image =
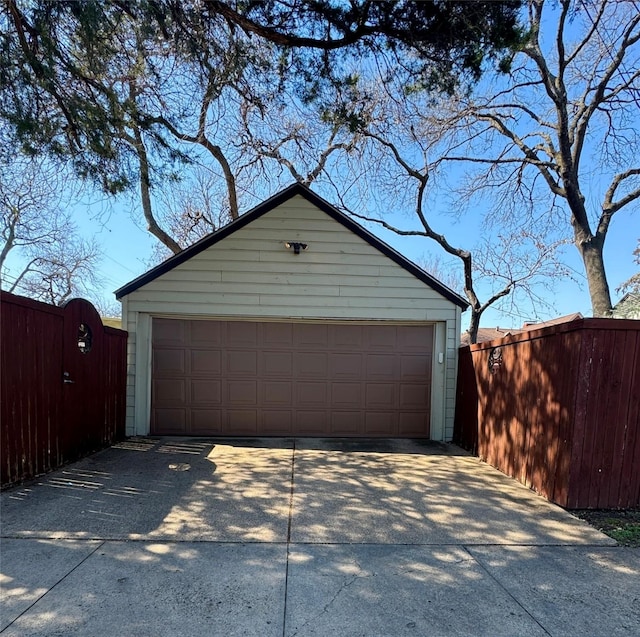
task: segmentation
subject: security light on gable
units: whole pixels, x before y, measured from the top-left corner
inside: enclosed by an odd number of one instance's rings
[[[288,249],[292,249],[294,250],[294,254],[299,255],[301,250],[306,250],[308,246],[308,244],[300,242],[293,242],[287,241],[284,246]]]

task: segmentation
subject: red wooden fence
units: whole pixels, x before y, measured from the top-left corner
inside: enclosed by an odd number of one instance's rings
[[[640,506],[640,321],[608,319],[584,319],[460,349],[454,442],[553,501],[567,508],[618,508]]]
[[[61,308],[2,292],[0,302],[0,435],[1,485],[15,483],[50,470],[124,437],[125,409],[126,346],[127,333],[110,327],[104,327],[95,308],[86,300],[74,299]]]

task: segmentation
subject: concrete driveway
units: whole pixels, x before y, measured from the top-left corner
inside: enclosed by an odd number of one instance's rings
[[[620,548],[610,539],[454,446],[404,440],[373,442],[315,439],[204,440],[131,439],[22,487],[1,493],[0,583],[2,587],[0,630],[1,635],[172,636],[230,635],[287,636],[558,635],[640,635],[640,550]]]

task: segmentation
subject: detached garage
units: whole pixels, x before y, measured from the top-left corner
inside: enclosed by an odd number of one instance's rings
[[[459,296],[308,189],[297,183],[115,292],[123,307],[123,323],[129,333],[127,420],[127,435],[403,437],[452,439],[460,313],[468,304]]]

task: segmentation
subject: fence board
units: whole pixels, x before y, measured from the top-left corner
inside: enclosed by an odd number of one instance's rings
[[[609,502],[611,487],[617,482],[616,471],[614,460],[616,442],[623,427],[616,427],[602,426],[602,422],[607,422],[611,419],[617,419],[618,406],[628,402],[621,396],[620,391],[624,381],[623,370],[625,356],[626,332],[610,332],[610,351],[605,350],[607,358],[607,364],[604,372],[604,382],[608,385],[602,388],[601,393],[604,394],[602,402],[603,412],[598,424],[601,432],[602,442],[597,475],[597,494],[593,494],[599,503]],[[617,360],[613,359],[612,352],[620,352]],[[608,467],[608,480],[606,473],[602,470]]]
[[[625,441],[627,437],[628,428],[618,427],[615,432],[610,458],[611,468],[610,478],[606,500],[611,501],[617,501],[622,487],[621,483]],[[622,359],[619,368],[619,376],[617,380],[618,387],[622,386],[622,379],[630,376],[633,370],[633,364],[635,356],[635,346],[637,339],[635,334],[628,332],[623,335],[623,343],[616,346],[622,351]],[[626,422],[629,416],[630,401],[618,400],[614,408],[614,417],[616,421]]]
[[[2,485],[15,483],[50,470],[83,454],[111,443],[124,435],[125,368],[126,332],[103,327],[95,309],[86,301],[77,299],[60,308],[3,292],[0,299],[0,361],[2,368],[0,379],[0,474]],[[80,360],[85,373],[78,378],[78,390],[73,397],[68,390],[73,386],[63,384],[63,373],[70,356]],[[93,327],[93,348],[84,361],[77,345],[77,332],[80,322],[90,321]],[[71,423],[69,413],[77,420]]]
[[[553,501],[569,508],[604,508],[638,506],[640,501],[640,321],[609,319],[585,319],[460,349],[454,441]],[[496,347],[500,347],[502,363],[492,371],[488,361]]]
[[[623,473],[621,481],[620,498],[621,502],[631,501],[640,502],[640,334],[636,334],[635,361],[631,385],[629,393],[629,405],[626,436],[623,460]]]
[[[579,372],[582,340],[579,332],[563,333],[561,337],[562,346],[556,354],[562,355],[564,373],[559,371],[559,378],[557,382],[560,399],[560,407],[557,415],[558,419],[557,438],[557,455],[549,462],[554,465],[554,485],[550,499],[564,506],[568,503],[572,445],[574,432],[572,425],[576,414],[577,384],[575,380]]]
[[[577,483],[575,488],[577,501],[585,501],[592,502],[592,506],[597,506],[597,497],[594,497],[593,491],[596,487],[596,478],[593,469],[597,470],[598,462],[597,452],[598,442],[602,443],[601,434],[598,430],[598,424],[602,416],[601,403],[603,398],[601,390],[603,380],[602,376],[603,368],[603,353],[607,335],[599,331],[585,333],[585,337],[592,339],[592,357],[589,363],[588,390],[586,416],[582,452],[579,457],[576,475]]]

